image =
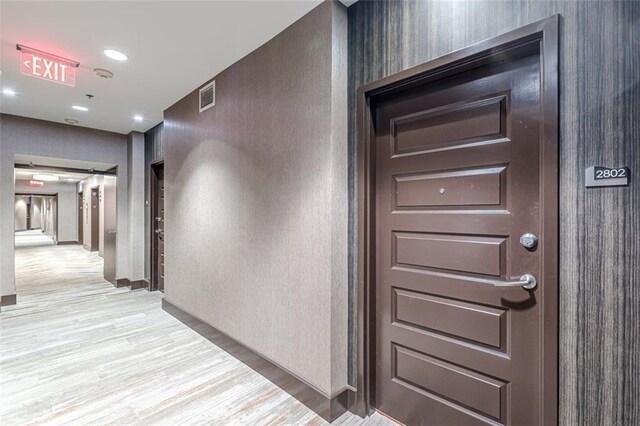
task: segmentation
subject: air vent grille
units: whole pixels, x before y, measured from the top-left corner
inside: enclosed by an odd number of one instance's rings
[[[213,81],[206,85],[199,90],[199,111],[202,112],[214,106],[215,104],[215,81]]]

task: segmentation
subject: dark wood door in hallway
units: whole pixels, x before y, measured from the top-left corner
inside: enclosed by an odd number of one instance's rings
[[[99,230],[100,212],[100,186],[96,186],[91,188],[91,192],[90,215],[91,219],[90,223],[91,227],[91,240],[90,251],[99,251],[99,244],[100,234]]]
[[[164,190],[164,162],[159,162],[151,166],[152,221],[151,238],[152,243],[151,258],[152,271],[151,274],[151,286],[152,290],[157,290],[164,291],[165,241],[164,235],[165,227]]]
[[[373,94],[360,105],[363,123],[371,120],[364,133],[370,147],[371,181],[371,266],[374,330],[373,405],[382,412],[409,425],[552,424],[557,421],[557,201],[557,126],[556,109],[543,102],[544,84],[558,86],[544,73],[540,33],[531,33],[532,27],[507,42],[490,41],[457,53],[455,63],[435,59],[433,69],[409,70],[395,81],[375,83],[361,90]]]

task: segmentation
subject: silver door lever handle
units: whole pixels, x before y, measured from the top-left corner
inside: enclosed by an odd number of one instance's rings
[[[492,285],[499,287],[513,287],[520,286],[525,289],[530,290],[534,289],[537,285],[537,280],[533,275],[529,274],[525,274],[520,277],[519,281],[492,281]]]

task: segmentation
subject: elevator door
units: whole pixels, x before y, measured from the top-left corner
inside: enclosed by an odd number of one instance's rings
[[[541,424],[543,336],[541,286],[542,258],[535,241],[542,236],[541,139],[541,63],[539,53],[531,51],[454,74],[407,89],[379,96],[371,108],[375,126],[375,251],[376,337],[375,408],[409,425],[508,424]]]

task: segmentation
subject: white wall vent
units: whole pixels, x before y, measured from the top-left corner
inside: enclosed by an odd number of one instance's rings
[[[199,112],[202,112],[214,106],[215,104],[215,80],[210,83],[199,89]]]

